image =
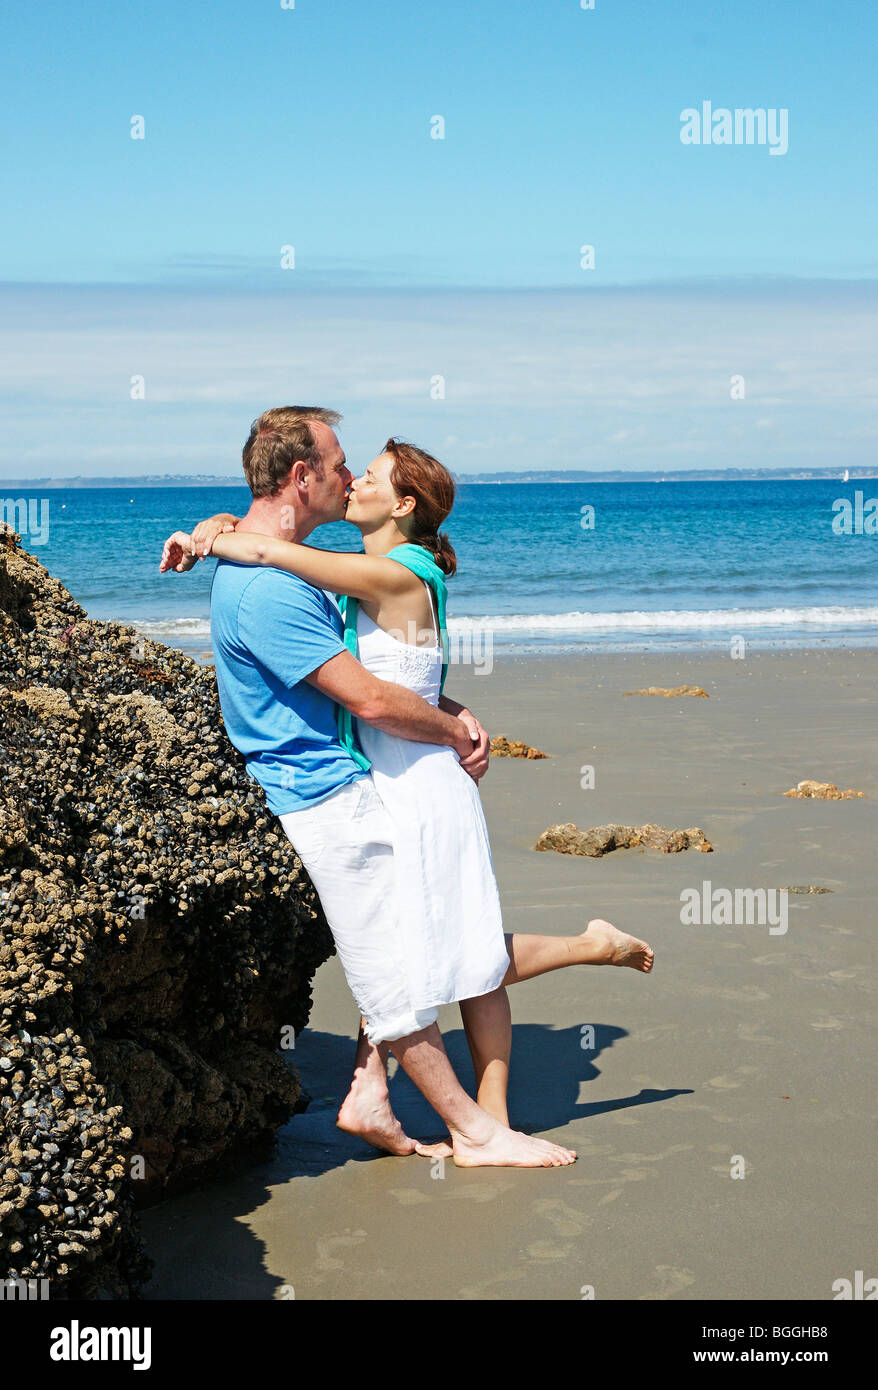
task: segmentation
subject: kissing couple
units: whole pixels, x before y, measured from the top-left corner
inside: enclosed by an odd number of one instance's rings
[[[254,421],[243,449],[243,469],[253,500],[243,519],[224,513],[167,539],[159,568],[183,572],[211,553],[218,558],[210,598],[211,634],[223,722],[314,884],[361,1018],[353,1081],[337,1117],[339,1126],[389,1153],[451,1156],[461,1166],[556,1167],[575,1162],[575,1150],[510,1129],[506,1104],[511,1038],[508,986],[572,964],[629,966],[646,974],[654,966],[651,947],[597,918],[574,938],[505,933],[478,784],[488,767],[489,737],[473,714],[444,692],[447,672],[446,580],[456,569],[454,550],[440,527],[452,509],[455,487],[450,473],[427,452],[393,439],[355,480],[334,430],[341,415],[323,408],[292,406],[267,410]],[[391,1108],[385,1073],[390,1051],[449,1128],[448,1142],[422,1144],[406,1135]],[[475,1070],[478,1098],[468,1096],[452,1070],[437,1023],[439,1005],[458,1002]],[[301,544],[317,526],[344,518],[362,532],[364,554],[338,553]]]

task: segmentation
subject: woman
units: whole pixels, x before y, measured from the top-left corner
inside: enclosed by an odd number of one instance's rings
[[[458,1001],[475,1069],[479,1104],[506,1126],[511,1020],[505,986],[574,963],[626,965],[647,973],[653,968],[652,948],[598,918],[582,934],[571,939],[503,933],[499,898],[479,792],[452,748],[411,742],[358,722],[356,737],[371,766],[374,784],[394,823],[395,860],[416,1008]],[[350,489],[345,517],[363,533],[364,555],[339,553],[233,530],[237,519],[225,513],[200,524],[191,536],[178,532],[166,542],[164,564],[172,549],[188,558],[173,568],[186,568],[209,553],[239,564],[264,565],[287,571],[320,588],[337,592],[345,619],[345,642],[368,670],[385,680],[403,684],[436,705],[445,680],[445,577],[455,574],[456,558],[447,536],[438,530],[454,504],[454,482],[435,457],[392,438]],[[356,758],[358,751],[348,711],[339,709],[339,737]],[[296,811],[280,818],[290,839],[296,844]]]

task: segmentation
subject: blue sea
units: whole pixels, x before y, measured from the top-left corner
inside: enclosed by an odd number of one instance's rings
[[[460,566],[449,587],[450,634],[490,633],[495,653],[559,654],[568,652],[703,648],[727,649],[736,636],[759,648],[878,645],[878,536],[869,534],[868,505],[878,494],[878,480],[803,481],[462,484],[447,526]],[[94,618],[119,620],[199,658],[209,656],[209,590],[214,561],[207,561],[186,575],[159,575],[158,564],[165,535],[218,511],[245,512],[249,496],[245,486],[211,488],[51,489],[41,495],[49,507],[48,541],[25,535],[24,544],[59,578]],[[314,531],[310,543],[340,550],[360,549],[359,533],[343,522]],[[840,497],[851,503],[851,534],[838,534]]]

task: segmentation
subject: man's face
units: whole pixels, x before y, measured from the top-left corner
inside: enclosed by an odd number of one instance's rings
[[[319,479],[313,472],[309,474],[309,509],[314,517],[320,517],[319,524],[344,519],[347,492],[353,476],[347,465],[344,453],[332,428],[321,421],[311,421],[311,432],[320,451],[323,477]]]

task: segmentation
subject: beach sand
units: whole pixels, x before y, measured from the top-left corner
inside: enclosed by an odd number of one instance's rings
[[[383,1157],[334,1128],[334,1116],[349,1079],[358,1016],[336,958],[319,970],[310,1026],[290,1054],[313,1101],[282,1130],[275,1157],[237,1178],[163,1203],[141,1215],[155,1271],[146,1299],[582,1299],[680,1299],[831,1298],[835,1279],[876,1276],[873,1202],[878,861],[878,651],[820,651],[747,656],[657,654],[498,660],[489,676],[453,668],[448,692],[470,703],[492,733],[525,740],[553,756],[543,761],[494,759],[482,789],[507,929],[573,935],[596,915],[647,939],[657,951],[654,972],[576,967],[513,987],[512,1123],[575,1147],[580,1160],[567,1170],[470,1170],[420,1159]],[[616,851],[599,860],[532,851],[543,828],[565,821],[701,827],[715,853]],[[680,892],[704,882],[729,889],[821,885],[832,894],[789,896],[788,932],[771,934],[768,925],[680,925]],[[401,1072],[390,1082],[393,1103],[410,1134],[439,1135],[442,1126]],[[783,793],[805,777],[863,790],[868,799],[826,801],[786,799]],[[466,1086],[472,1083],[457,1009],[449,1006],[439,1017],[450,1054]],[[711,699],[623,697],[623,690],[683,684],[703,685]],[[587,765],[594,767],[594,788],[580,785]]]

